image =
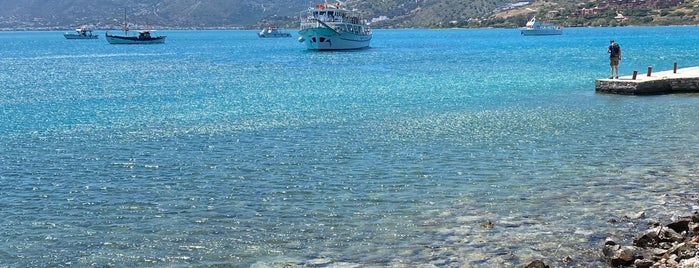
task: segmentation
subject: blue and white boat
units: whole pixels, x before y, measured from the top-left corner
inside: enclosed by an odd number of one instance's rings
[[[356,12],[348,10],[340,2],[332,4],[319,4],[306,10],[301,12],[300,20],[299,42],[304,43],[309,50],[344,50],[368,48],[372,37],[372,32],[368,24]]]
[[[272,25],[271,25],[266,28],[260,31],[258,34],[259,37],[263,38],[290,37],[291,37],[291,34],[287,32],[280,31],[276,26]]]
[[[64,33],[64,37],[67,39],[98,39],[98,35],[94,34],[93,33],[91,29],[85,26],[81,26],[81,27],[76,29],[74,33],[67,33],[69,32]]]
[[[521,34],[526,36],[545,35],[562,35],[562,27],[556,25],[552,23],[546,22],[541,22],[535,19],[537,17],[533,17],[526,25],[525,27],[521,28]]]

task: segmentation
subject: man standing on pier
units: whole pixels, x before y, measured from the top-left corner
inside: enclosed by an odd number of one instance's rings
[[[614,75],[616,71],[616,76],[617,80],[619,78],[618,69],[619,62],[621,59],[622,54],[621,49],[618,43],[616,43],[613,39],[611,40],[610,41],[610,45],[607,52],[608,53],[610,54],[610,67],[611,73],[609,79],[613,79],[615,77]]]

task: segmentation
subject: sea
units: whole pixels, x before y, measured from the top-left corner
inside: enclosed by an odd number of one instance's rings
[[[296,29],[287,29],[293,38],[258,38],[255,30],[170,30],[154,32],[168,37],[164,45],[109,45],[102,34],[98,40],[65,40],[60,31],[0,31],[0,267],[518,267],[537,259],[553,267],[605,267],[601,248],[608,237],[630,247],[634,236],[653,222],[668,223],[699,209],[699,94],[636,96],[595,93],[595,80],[609,77],[608,40],[615,39],[622,47],[621,75],[645,75],[649,66],[658,71],[699,65],[699,27],[695,26],[566,28],[560,36],[521,36],[518,29],[375,29],[370,49],[327,52],[308,51],[299,41]]]

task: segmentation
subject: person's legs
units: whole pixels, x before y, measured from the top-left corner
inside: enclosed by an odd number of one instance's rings
[[[609,79],[612,79],[614,76],[614,65],[610,64],[610,75]]]
[[[611,58],[610,61],[610,79],[613,79],[615,76],[615,70],[616,72],[616,78],[618,78],[618,66],[619,62],[618,58]]]

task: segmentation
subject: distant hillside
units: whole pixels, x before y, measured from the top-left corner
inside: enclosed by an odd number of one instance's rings
[[[699,24],[699,0],[590,0],[583,2],[571,0],[558,0],[554,1],[536,0],[527,4],[500,11],[486,18],[471,23],[473,27],[514,27],[521,26],[534,15],[541,19],[550,21],[568,27],[607,26],[648,25],[694,25]]]
[[[86,23],[102,29],[121,28],[125,12],[131,23],[143,25],[147,23],[155,28],[230,28],[243,27],[256,24],[260,19],[277,15],[287,16],[307,8],[309,0],[166,0],[125,1],[105,0],[59,0],[55,1],[37,0],[0,0],[0,29],[69,29]]]
[[[520,27],[533,15],[567,26],[699,24],[699,0],[533,0],[529,1],[507,0],[345,0],[345,5],[350,8],[360,10],[366,19],[372,20],[373,28],[479,27]],[[81,25],[91,25],[97,29],[120,29],[126,13],[132,29],[142,28],[147,24],[154,29],[176,29],[249,28],[257,29],[267,24],[273,24],[285,28],[297,28],[299,12],[308,8],[309,4],[320,3],[324,0],[142,0],[55,0],[0,0],[0,30],[56,30],[71,29]]]
[[[300,11],[307,9],[310,4],[320,3],[323,1],[293,0],[148,0],[141,1],[129,0],[125,1],[105,0],[59,0],[55,1],[37,0],[0,0],[0,29],[68,29],[85,24],[92,25],[99,29],[120,29],[125,12],[131,23],[143,25],[147,23],[155,28],[166,29],[215,28],[258,28],[265,23],[272,23],[289,28],[297,26],[297,17]],[[346,0],[345,5],[362,11],[368,19],[384,17],[389,19],[374,23],[378,27],[428,27],[454,20],[467,20],[472,17],[482,16],[490,13],[499,6],[509,2],[504,0],[365,0]]]

